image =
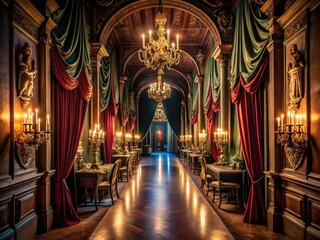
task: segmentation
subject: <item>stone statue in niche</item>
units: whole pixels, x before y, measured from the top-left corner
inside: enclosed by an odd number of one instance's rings
[[[22,48],[18,56],[18,83],[17,90],[19,99],[20,97],[22,108],[25,109],[28,104],[33,96],[33,80],[35,79],[37,71],[35,68],[35,63],[33,59],[32,58],[32,49],[29,44],[29,43],[26,42]]]
[[[302,58],[301,52],[297,49],[297,45],[293,44],[290,48],[290,61],[288,67],[288,75],[289,73],[288,80],[289,99],[289,103],[288,107],[290,111],[294,111],[294,112],[298,111],[300,106],[300,102],[303,96],[303,71],[305,63],[304,62]]]

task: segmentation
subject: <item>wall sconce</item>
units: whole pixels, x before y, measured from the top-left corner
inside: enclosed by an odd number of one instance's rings
[[[89,145],[92,149],[92,154],[93,158],[91,166],[91,169],[99,169],[99,163],[98,156],[100,151],[100,147],[103,142],[104,144],[105,138],[105,133],[100,129],[100,125],[99,124],[95,124],[95,127],[92,133],[91,128],[89,131],[89,135],[88,139]]]
[[[228,164],[225,161],[225,159],[224,148],[228,141],[228,133],[223,131],[221,128],[218,128],[216,132],[214,132],[214,141],[216,144],[216,145],[220,150],[220,155],[218,158],[218,162],[216,163],[215,164],[219,166],[224,166]]]
[[[274,132],[277,134],[277,143],[284,146],[285,153],[288,160],[293,170],[296,170],[302,162],[304,157],[304,154],[306,150],[305,144],[306,140],[306,135],[303,129],[304,127],[302,123],[302,115],[297,115],[293,112],[288,111],[287,122],[284,127],[284,114],[277,118],[278,127],[278,131]]]
[[[32,109],[28,109],[28,113],[24,113],[24,120],[22,126],[22,130],[15,130],[14,135],[14,141],[16,142],[18,158],[19,158],[20,162],[24,168],[29,168],[35,160],[36,156],[36,152],[41,144],[50,140],[50,134],[52,133],[50,130],[50,118],[47,114],[46,122],[46,126],[45,131],[41,131],[41,121],[38,117],[38,109],[35,110],[35,123],[33,120],[34,113],[30,111]]]

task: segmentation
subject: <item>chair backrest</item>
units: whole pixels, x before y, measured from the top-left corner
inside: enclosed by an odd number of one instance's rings
[[[201,168],[200,176],[201,180],[202,180],[206,181],[207,175],[206,160],[204,156],[202,156],[198,159],[200,160]]]
[[[110,185],[112,185],[116,183],[118,175],[118,171],[121,163],[121,159],[118,159],[114,164],[111,170],[111,175],[110,173],[109,181]]]

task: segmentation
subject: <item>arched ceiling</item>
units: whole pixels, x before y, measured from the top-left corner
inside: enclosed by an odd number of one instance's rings
[[[149,87],[151,81],[156,79],[156,72],[145,68],[144,64],[140,62],[135,52],[141,48],[141,39],[142,33],[146,33],[152,29],[156,29],[155,24],[155,16],[158,11],[158,1],[152,0],[142,0],[126,5],[121,5],[121,0],[118,4],[122,7],[116,11],[104,25],[100,23],[102,28],[96,30],[100,35],[100,42],[108,42],[117,49],[119,66],[119,72],[123,75],[127,75],[131,79],[130,88],[137,93],[148,84]],[[181,54],[181,60],[179,64],[174,66],[172,70],[165,70],[164,80],[170,82],[171,85],[184,91],[184,96],[188,96],[190,89],[190,83],[187,77],[195,71],[197,75],[204,73],[199,73],[199,67],[197,66],[196,57],[200,49],[206,53],[210,52],[213,40],[217,44],[221,44],[221,40],[218,29],[211,19],[195,5],[199,3],[192,5],[185,1],[171,1],[163,0],[163,10],[167,16],[167,21],[166,28],[169,28],[171,32],[171,40],[175,40],[176,33],[180,35],[180,47],[185,53]],[[112,6],[112,0],[108,0],[109,4],[108,7]],[[97,0],[98,3],[103,0]],[[101,11],[100,6],[98,12]],[[108,38],[107,41],[104,37]]]

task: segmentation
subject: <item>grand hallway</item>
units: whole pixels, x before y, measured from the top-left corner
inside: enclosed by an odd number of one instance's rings
[[[118,199],[115,204],[107,213],[103,218],[93,233],[90,239],[189,239],[234,239],[207,201],[189,176],[180,162],[173,154],[167,153],[153,153],[151,157],[143,158],[135,173]]]

